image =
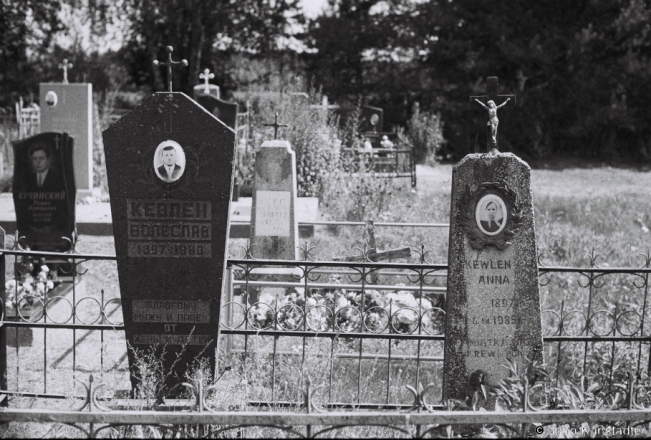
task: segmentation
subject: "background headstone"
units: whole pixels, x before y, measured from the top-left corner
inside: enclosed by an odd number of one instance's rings
[[[198,103],[230,128],[234,129],[236,128],[237,112],[237,104],[235,103],[225,101],[210,95],[202,95],[196,98]]]
[[[198,85],[194,86],[193,90],[193,94],[195,101],[201,96],[205,95],[214,97],[220,100],[220,90],[219,86],[212,84],[208,84],[208,93],[206,93],[206,85]]]
[[[65,133],[43,133],[14,143],[14,174],[13,193],[16,216],[16,228],[25,239],[21,241],[33,250],[48,251],[68,251],[71,244],[62,237],[72,238],[72,233],[75,229],[75,206],[76,194],[73,167],[73,139]]]
[[[296,175],[296,161],[295,154],[288,141],[283,140],[269,140],[264,142],[256,153],[254,187],[252,202],[251,233],[251,242],[256,258],[298,260],[298,224],[295,213],[297,188]]]
[[[93,185],[93,136],[92,113],[92,84],[86,83],[65,84],[59,83],[40,83],[41,121],[41,132],[65,132],[75,139],[75,148],[73,160],[76,186],[81,195],[90,195]]]
[[[446,304],[446,327],[443,398],[465,399],[474,391],[470,377],[481,378],[488,385],[495,384],[510,375],[504,366],[507,358],[517,363],[520,371],[527,366],[527,361],[543,361],[537,258],[529,166],[513,154],[494,151],[487,154],[470,154],[453,168],[449,253],[449,262]]]
[[[154,349],[159,356],[164,353],[163,362],[166,369],[173,369],[167,384],[170,388],[184,380],[184,374],[194,361],[203,360],[214,372],[216,343],[219,329],[220,303],[226,259],[235,136],[233,131],[182,93],[156,93],[104,132],[105,152],[120,286],[127,341],[137,349]],[[129,349],[129,357],[133,387],[137,386],[137,356]],[[175,151],[173,164],[162,162],[171,149]]]

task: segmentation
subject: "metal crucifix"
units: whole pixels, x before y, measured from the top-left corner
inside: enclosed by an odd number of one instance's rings
[[[289,125],[285,124],[278,124],[277,117],[278,119],[278,114],[276,111],[273,124],[262,124],[265,126],[273,127],[274,129],[274,139],[277,139],[278,128],[286,127],[290,127]]]
[[[210,93],[209,86],[209,80],[214,78],[215,77],[214,73],[210,73],[210,69],[206,68],[203,73],[199,75],[199,78],[204,80],[204,84],[205,88],[203,93],[208,94]]]
[[[501,95],[498,94],[498,77],[487,77],[487,95],[470,96],[470,99],[475,101],[485,108],[488,112],[489,119],[487,123],[487,153],[493,148],[497,149],[497,130],[499,122],[497,115],[497,110],[513,99],[515,105],[516,95],[511,94]],[[498,105],[495,103],[501,98],[506,98],[505,101]],[[486,99],[486,104],[480,100]]]
[[[58,67],[59,69],[63,69],[63,84],[68,84],[68,69],[73,67],[73,64],[68,62],[69,61],[65,58],[64,58],[62,63],[59,63]]]
[[[173,92],[172,83],[172,66],[176,64],[181,64],[187,67],[188,63],[187,60],[183,59],[180,61],[173,61],[172,58],[173,46],[167,46],[166,50],[168,54],[168,58],[167,61],[162,61],[154,60],[153,62],[154,66],[162,65],[167,67],[168,92]]]

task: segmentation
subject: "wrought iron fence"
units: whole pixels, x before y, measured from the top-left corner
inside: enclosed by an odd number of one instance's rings
[[[621,388],[621,393],[629,397],[619,404],[596,409],[553,410],[546,404],[537,406],[532,403],[536,387],[524,388],[521,407],[504,412],[481,411],[476,407],[461,412],[451,400],[442,410],[434,409],[427,401],[428,387],[409,388],[412,394],[413,404],[405,411],[325,411],[319,403],[318,388],[307,382],[302,401],[290,411],[254,411],[233,412],[215,406],[211,394],[215,386],[205,387],[203,376],[199,374],[182,385],[189,390],[189,398],[173,408],[171,402],[154,410],[150,408],[137,411],[123,408],[124,403],[114,399],[100,397],[98,392],[104,384],[95,384],[93,375],[84,385],[85,393],[77,407],[69,410],[53,409],[5,409],[0,411],[0,431],[8,435],[18,432],[17,423],[38,423],[59,426],[58,434],[71,437],[81,434],[89,438],[106,437],[152,437],[197,438],[221,437],[270,438],[296,437],[301,438],[344,437],[441,438],[470,437],[489,438],[506,437],[523,438],[540,435],[550,438],[593,437],[648,437],[651,423],[651,410],[638,403],[639,384],[631,380]]]
[[[436,383],[430,391],[433,400],[440,400],[443,355],[446,264],[431,264],[421,248],[417,263],[369,262],[367,253],[360,255],[361,261],[312,261],[309,248],[303,248],[303,261],[254,260],[248,251],[246,258],[228,260],[232,288],[226,291],[222,304],[219,371],[228,370],[226,379],[243,387],[242,395],[247,403],[293,407],[302,400],[302,391],[308,381],[323,388],[323,406],[330,408],[410,408],[411,396],[406,385],[416,389],[419,383]],[[130,389],[117,280],[102,289],[90,284],[82,295],[83,282],[93,270],[115,271],[115,255],[76,253],[74,243],[70,252],[62,254],[6,249],[0,255],[0,281],[6,286],[5,263],[13,264],[15,281],[2,299],[0,330],[0,394],[62,398],[70,394],[70,382],[90,371],[116,386]],[[555,386],[584,376],[599,377],[609,390],[626,379],[628,372],[643,376],[651,370],[648,300],[651,259],[648,254],[642,258],[640,267],[599,267],[599,257],[592,253],[588,267],[563,267],[540,265],[545,353],[550,379]],[[23,292],[25,275],[34,270],[21,265],[24,258],[59,259],[66,294],[41,296]],[[31,331],[31,346],[20,341]]]
[[[349,165],[350,171],[355,172],[361,169],[371,172],[378,177],[409,177],[411,182],[411,187],[416,187],[417,183],[416,174],[416,166],[413,154],[413,148],[404,148],[400,149],[386,148],[375,148],[371,151],[362,150],[355,148],[342,148],[342,157]]]

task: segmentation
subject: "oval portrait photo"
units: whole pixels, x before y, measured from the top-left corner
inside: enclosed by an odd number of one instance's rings
[[[504,228],[506,224],[506,206],[502,198],[494,194],[488,194],[481,198],[477,204],[475,214],[476,222],[481,232],[487,235],[492,236],[499,234]]]
[[[186,158],[182,147],[176,142],[171,140],[167,140],[158,145],[154,155],[153,167],[155,172],[159,179],[166,183],[174,183],[180,179],[184,172],[186,164]]]

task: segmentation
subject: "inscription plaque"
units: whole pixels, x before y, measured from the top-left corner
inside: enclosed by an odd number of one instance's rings
[[[256,210],[257,208],[255,229],[258,236],[268,236],[289,237],[290,231],[291,192],[287,191],[256,191]]]

